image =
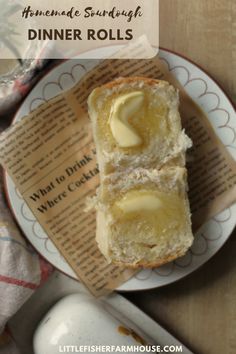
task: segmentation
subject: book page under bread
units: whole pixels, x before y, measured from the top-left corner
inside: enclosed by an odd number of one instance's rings
[[[47,235],[52,241],[81,280],[95,296],[101,296],[118,287],[133,275],[135,271],[108,264],[98,249],[95,239],[96,219],[96,211],[84,212],[86,198],[95,194],[95,190],[99,185],[99,174],[96,158],[96,152],[87,111],[87,97],[94,88],[118,77],[137,76],[144,76],[159,79],[165,79],[180,89],[182,119],[188,135],[192,138],[194,146],[191,152],[192,160],[188,165],[189,175],[189,192],[191,207],[193,215],[193,226],[195,230],[207,220],[235,202],[236,198],[236,166],[234,160],[217,137],[204,113],[188,96],[160,59],[156,58],[151,60],[133,60],[111,59],[104,61],[92,70],[86,73],[82,78],[72,89],[57,96],[39,107],[0,135],[0,161],[11,177],[27,204]],[[134,50],[142,50],[146,48],[139,44]]]

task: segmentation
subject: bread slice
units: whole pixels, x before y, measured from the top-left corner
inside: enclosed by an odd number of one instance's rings
[[[97,150],[97,157],[101,175],[105,175],[114,172],[120,171],[125,169],[132,165],[133,168],[143,167],[144,168],[160,168],[165,165],[174,165],[185,166],[185,150],[191,146],[191,141],[182,129],[180,116],[178,111],[179,101],[178,92],[168,82],[139,77],[133,77],[131,78],[121,78],[97,88],[90,95],[88,101],[89,113],[92,123],[95,142]],[[133,92],[143,94],[143,100],[140,105],[137,105],[137,110],[127,115],[127,120],[130,127],[137,135],[140,139],[140,143],[134,146],[120,146],[113,134],[111,127],[111,119],[114,115],[115,105],[118,99],[126,96]],[[120,139],[124,136],[123,131],[120,132]]]
[[[185,254],[192,243],[193,239],[191,228],[190,213],[189,205],[186,190],[186,169],[181,167],[171,167],[158,170],[148,170],[140,168],[133,171],[127,171],[126,175],[122,173],[113,174],[105,178],[98,194],[99,201],[97,207],[97,232],[96,236],[99,247],[109,262],[130,267],[156,267]]]
[[[109,262],[129,267],[156,267],[172,260],[186,253],[193,241],[193,237],[191,229],[191,218],[187,194],[187,187],[185,163],[185,153],[187,148],[191,146],[191,141],[182,129],[180,116],[178,110],[179,101],[178,92],[168,82],[139,77],[121,78],[95,89],[89,96],[88,103],[100,172],[100,185],[97,195],[96,207],[97,211],[97,223],[96,240],[101,251]]]

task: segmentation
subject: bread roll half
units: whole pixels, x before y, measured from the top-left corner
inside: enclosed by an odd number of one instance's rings
[[[97,241],[101,251],[109,261],[113,263],[130,267],[156,267],[185,254],[192,243],[193,239],[191,228],[189,203],[188,202],[186,187],[186,169],[181,167],[172,167],[159,170],[148,170],[140,168],[126,174],[121,173],[111,175],[105,178],[98,194],[97,215]]]
[[[171,85],[164,81],[150,79],[146,78],[135,77],[133,78],[121,78],[93,90],[88,100],[89,113],[92,123],[95,142],[97,150],[97,156],[101,174],[104,175],[126,169],[130,166],[134,168],[142,167],[145,168],[160,168],[165,165],[174,165],[185,166],[185,152],[191,145],[191,141],[182,129],[180,116],[178,111],[179,101],[178,92]]]

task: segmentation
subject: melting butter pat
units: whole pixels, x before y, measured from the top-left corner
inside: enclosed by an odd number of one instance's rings
[[[140,91],[135,91],[123,95],[118,97],[115,101],[112,108],[109,120],[111,131],[114,138],[119,146],[124,148],[129,147],[139,146],[142,142],[142,138],[138,135],[134,128],[129,124],[129,119],[132,119],[133,116],[138,113],[142,106],[144,101],[144,93]]]
[[[126,194],[120,201],[116,202],[116,206],[126,213],[141,211],[154,211],[162,207],[162,202],[160,198],[151,192],[147,191],[141,191],[143,190],[139,191],[131,191]]]

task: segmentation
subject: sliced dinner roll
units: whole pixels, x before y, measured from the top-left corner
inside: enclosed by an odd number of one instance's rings
[[[172,260],[185,254],[193,242],[193,237],[191,229],[191,217],[187,195],[187,175],[185,167],[185,153],[187,148],[191,146],[191,141],[182,129],[180,116],[178,110],[179,101],[178,92],[168,82],[139,77],[119,79],[97,88],[89,95],[88,104],[97,152],[97,157],[100,170],[100,185],[97,195],[96,207],[97,211],[97,227],[96,238],[101,251],[109,262],[130,267],[156,267]]]

